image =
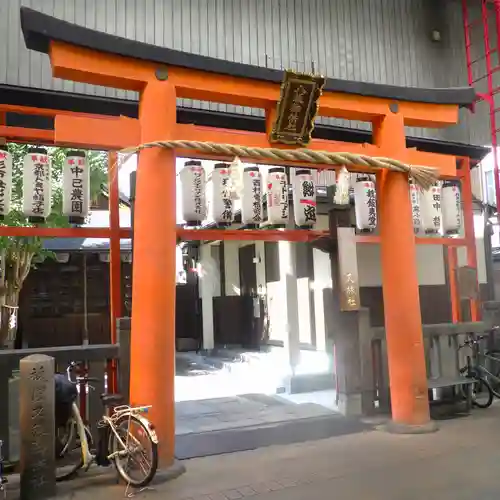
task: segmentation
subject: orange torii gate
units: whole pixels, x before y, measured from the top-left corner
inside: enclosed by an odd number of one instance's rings
[[[62,21],[27,8],[21,8],[21,23],[27,47],[49,55],[54,77],[140,92],[139,120],[59,113],[55,118],[55,144],[115,150],[156,141],[203,141],[253,147],[270,147],[268,134],[177,124],[176,119],[176,98],[186,98],[265,109],[269,132],[274,118],[284,72],[190,54],[116,37]],[[221,154],[202,154],[197,150],[170,150],[157,147],[140,151],[136,191],[133,284],[132,348],[130,392],[131,401],[153,404],[152,416],[161,440],[164,465],[170,465],[174,456],[175,270],[176,236],[188,239],[234,239],[307,241],[319,236],[313,231],[229,231],[176,229],[176,155],[219,159]],[[429,423],[427,388],[416,265],[416,239],[413,231],[407,174],[384,170],[378,176],[380,239],[382,254],[383,292],[388,350],[393,421],[404,426],[424,426]],[[426,153],[406,148],[404,126],[441,127],[457,123],[459,106],[469,106],[475,98],[473,89],[415,89],[328,79],[319,102],[319,115],[372,122],[374,144],[359,144],[314,140],[307,146],[311,150],[334,152],[346,151],[377,157],[389,157],[409,164],[437,166],[442,177],[456,177],[456,157]],[[475,265],[474,235],[471,231],[472,198],[464,195],[467,234],[465,240],[433,239],[434,243],[468,246],[470,261]],[[471,191],[467,168],[463,178],[466,191]],[[284,165],[297,166],[301,163],[282,161]],[[121,235],[118,228],[111,236],[116,239]],[[329,165],[314,165],[313,168],[333,168]],[[33,235],[42,233],[31,227]]]

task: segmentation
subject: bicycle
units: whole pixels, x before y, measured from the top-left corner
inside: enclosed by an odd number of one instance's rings
[[[0,440],[0,495],[1,493],[4,499],[6,498],[6,489],[7,479],[3,474],[3,456],[2,451],[3,441]]]
[[[101,399],[106,412],[97,424],[98,432],[97,450],[89,450],[93,443],[92,435],[89,429],[84,423],[75,400],[71,408],[72,414],[66,426],[68,434],[62,450],[58,455],[59,461],[67,459],[72,452],[76,451],[78,455],[76,464],[71,465],[70,469],[56,475],[56,480],[61,481],[71,478],[81,469],[87,471],[93,463],[99,466],[108,466],[113,463],[118,474],[127,484],[140,488],[147,486],[155,476],[158,465],[158,439],[153,425],[142,415],[148,412],[151,405],[134,407],[119,404],[123,402],[123,396],[116,394],[102,394]],[[68,380],[75,384],[82,383],[86,386],[92,381],[99,380],[85,376],[72,379],[71,372],[77,365],[73,361],[67,368]],[[129,465],[139,465],[142,470],[142,475],[138,478],[132,477]],[[145,455],[142,437],[151,448],[150,461]],[[137,427],[137,436],[132,431],[132,427]],[[73,443],[75,447],[71,448]]]
[[[484,375],[487,374],[493,376],[488,370],[479,363],[479,357],[487,354],[480,354],[479,343],[486,336],[477,336],[464,341],[464,343],[459,345],[457,351],[465,347],[469,347],[472,352],[472,359],[475,361],[472,363],[470,355],[466,356],[466,365],[459,370],[461,374],[468,378],[476,380],[471,387],[472,395],[472,404],[479,408],[486,409],[493,403],[494,392],[488,380]],[[469,390],[462,387],[462,391]],[[465,398],[468,395],[463,394]]]

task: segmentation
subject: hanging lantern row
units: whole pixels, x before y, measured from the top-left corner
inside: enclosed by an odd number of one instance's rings
[[[462,226],[462,207],[460,187],[460,182],[456,180],[449,180],[442,183],[437,182],[427,191],[420,190],[413,182],[410,187],[414,232],[417,233],[422,232],[426,234],[438,234],[442,228],[444,234],[449,235],[454,235],[459,233]]]
[[[51,213],[52,195],[51,159],[45,148],[30,148],[23,160],[23,194],[22,201],[24,215],[33,223],[43,223]],[[90,175],[85,153],[81,151],[67,151],[62,174],[63,178],[63,215],[69,216],[69,223],[83,224],[89,213],[90,203]],[[11,208],[13,163],[11,153],[3,148],[0,152],[0,221],[8,214]]]
[[[237,177],[241,183],[237,190],[241,201],[241,216],[242,224],[249,227],[256,227],[264,223],[275,226],[287,226],[290,216],[287,175],[283,167],[269,167],[265,187],[263,183],[263,176],[258,166],[245,166],[240,178],[231,171],[231,165],[224,163],[215,164],[212,172],[207,180],[201,161],[191,160],[185,163],[179,174],[181,186],[182,216],[188,226],[199,226],[208,218],[221,226],[228,226],[234,221],[235,204],[234,206],[235,191],[232,180]],[[294,185],[292,186],[295,224],[303,228],[311,228],[316,222],[316,188],[310,169],[299,169],[296,173]],[[267,218],[263,214],[263,199],[265,199],[267,208]]]
[[[415,233],[438,234],[442,229],[444,234],[449,235],[459,234],[462,223],[462,218],[460,182],[455,179],[442,182],[437,182],[427,191],[421,190],[414,182],[410,181],[410,197],[412,212],[413,225]],[[357,228],[361,231],[373,231],[377,225],[377,204],[374,177],[370,175],[357,175],[352,187],[350,174],[346,169],[342,168],[337,179],[334,204],[346,205],[350,203],[350,191],[353,191],[354,204]]]
[[[199,226],[208,218],[219,225],[228,226],[233,222],[235,209],[234,203],[235,195],[232,183],[235,177],[228,163],[216,163],[208,181],[201,161],[191,160],[186,162],[179,175],[182,193],[182,216],[188,226]],[[241,216],[242,224],[249,227],[258,227],[261,223],[281,227],[288,225],[290,215],[288,181],[284,167],[271,167],[268,171],[265,186],[259,166],[246,166],[239,178],[238,196],[241,200]],[[413,223],[415,233],[438,234],[441,230],[448,235],[456,234],[460,231],[462,222],[460,185],[459,181],[450,181],[438,182],[427,191],[423,191],[414,183],[410,181],[409,189]],[[361,174],[352,175],[343,167],[336,178],[336,186],[333,204],[348,205],[353,197],[357,228],[361,231],[373,231],[378,225],[376,185],[373,175]],[[316,222],[316,184],[310,169],[296,168],[292,189],[294,218],[296,225],[302,228],[311,228]],[[263,198],[267,206],[267,219],[263,214]]]

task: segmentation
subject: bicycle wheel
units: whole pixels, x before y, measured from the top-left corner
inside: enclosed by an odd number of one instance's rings
[[[70,479],[83,467],[84,463],[80,437],[77,430],[77,426],[75,422],[75,416],[72,416],[64,428],[57,429],[61,434],[55,437],[58,442],[56,444],[56,481],[59,482]],[[91,448],[93,444],[93,439],[89,429],[85,426],[85,431],[89,447]],[[78,407],[74,405],[72,412],[79,411]]]
[[[491,387],[489,383],[483,378],[479,377],[475,377],[471,387],[472,395],[472,405],[479,408],[484,409],[488,408],[492,404],[494,395]],[[467,386],[461,386],[462,392],[464,399],[467,397]]]
[[[491,350],[493,351],[488,351],[488,354],[498,359],[498,361],[493,361],[493,366],[492,364],[491,371],[493,376],[488,376],[488,381],[492,389],[494,396],[500,398],[500,382],[498,381],[500,378],[500,351],[496,350]]]
[[[115,422],[115,429],[123,442],[126,446],[126,450],[122,445],[114,433],[110,431],[109,450],[110,454],[118,452],[113,459],[114,460],[117,471],[124,481],[135,487],[145,487],[151,482],[155,475],[158,465],[158,444],[152,441],[149,431],[141,419],[134,415],[126,414],[118,418]]]

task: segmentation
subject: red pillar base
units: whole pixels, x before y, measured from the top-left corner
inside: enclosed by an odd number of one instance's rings
[[[392,421],[385,425],[385,430],[390,433],[397,434],[425,434],[437,432],[439,429],[438,423],[434,421],[430,421],[427,423],[418,425],[418,424],[413,425],[400,423]]]

